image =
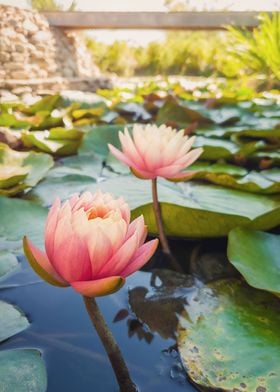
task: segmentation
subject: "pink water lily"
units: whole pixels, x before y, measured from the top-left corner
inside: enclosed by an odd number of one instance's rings
[[[110,294],[122,287],[127,276],[140,269],[150,258],[156,250],[158,243],[157,238],[144,244],[147,234],[147,228],[144,223],[143,215],[130,222],[130,210],[123,198],[115,199],[111,194],[98,192],[93,195],[88,191],[80,196],[75,195],[63,204],[57,199],[50,209],[47,219],[45,230],[45,252],[35,247],[29,239],[25,237],[23,242],[26,256],[34,270],[45,280],[51,284],[63,287],[71,285],[75,290],[84,296],[91,297]]]
[[[154,179],[157,177],[163,177],[169,180],[178,181],[190,178],[194,172],[184,172],[185,169],[198,159],[202,152],[202,148],[197,148],[190,151],[196,137],[190,138],[184,134],[184,130],[177,131],[164,125],[158,127],[155,125],[148,125],[144,126],[135,124],[133,128],[132,137],[125,127],[124,133],[119,132],[119,137],[121,144],[122,152],[110,144],[108,145],[111,152],[115,157],[130,167],[133,173],[138,177],[145,179]]]

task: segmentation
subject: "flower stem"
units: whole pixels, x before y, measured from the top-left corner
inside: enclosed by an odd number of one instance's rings
[[[96,330],[100,338],[108,356],[110,361],[120,388],[120,392],[137,392],[137,388],[133,381],[131,380],[128,369],[125,362],[121,352],[107,324],[102,315],[96,302],[95,298],[91,298],[84,296],[83,298],[87,311],[92,323]]]
[[[162,217],[160,205],[158,200],[157,183],[157,178],[153,179],[152,180],[152,190],[153,202],[154,210],[159,237],[163,252],[167,255],[171,265],[175,270],[179,272],[183,272],[183,269],[173,255],[171,251],[169,246],[168,241],[165,235],[164,230]]]

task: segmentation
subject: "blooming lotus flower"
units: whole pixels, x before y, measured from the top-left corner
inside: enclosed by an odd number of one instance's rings
[[[164,125],[158,127],[155,125],[148,125],[144,126],[135,124],[133,128],[131,137],[126,127],[123,133],[119,131],[119,136],[121,144],[122,152],[110,144],[108,145],[111,152],[115,157],[130,167],[132,171],[137,177],[145,179],[154,179],[157,177],[163,177],[169,180],[178,181],[186,179],[192,176],[194,172],[183,172],[183,170],[196,161],[203,151],[202,148],[198,148],[190,150],[196,137],[190,137],[184,135],[184,130],[177,131]]]
[[[130,211],[128,206],[122,198],[114,199],[111,194],[99,192],[93,195],[89,191],[80,196],[76,195],[62,205],[59,199],[55,201],[48,214],[45,230],[45,253],[33,245],[28,238],[24,237],[24,248],[26,256],[34,270],[46,281],[57,286],[71,286],[78,292],[86,297],[100,296],[113,293],[123,286],[126,277],[141,268],[150,258],[156,250],[158,243],[157,238],[144,244],[147,234],[147,228],[142,215],[130,223]]]

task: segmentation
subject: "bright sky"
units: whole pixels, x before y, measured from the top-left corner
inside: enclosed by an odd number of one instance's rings
[[[164,0],[91,0],[76,0],[77,9],[83,11],[166,11],[166,7],[164,5]],[[249,10],[253,10],[260,11],[264,10],[269,11],[280,11],[280,0],[211,0],[188,0],[187,2],[189,7],[192,7],[196,10],[205,9],[210,10],[225,9],[225,8],[236,11]],[[129,41],[133,44],[140,44],[145,45],[152,40],[160,40],[164,38],[164,33],[160,31],[135,31],[116,30],[112,31],[91,31],[90,35],[99,40],[109,43],[117,39]],[[0,4],[8,4],[29,9],[28,1],[26,0],[0,0]],[[56,0],[65,8],[69,7],[73,0]]]

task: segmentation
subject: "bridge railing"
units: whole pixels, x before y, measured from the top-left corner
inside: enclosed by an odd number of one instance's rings
[[[48,20],[50,25],[62,28],[73,29],[146,29],[169,30],[215,30],[224,29],[226,25],[232,25],[246,27],[251,29],[259,24],[258,12],[82,12],[78,11],[72,12],[50,12],[42,12]]]

